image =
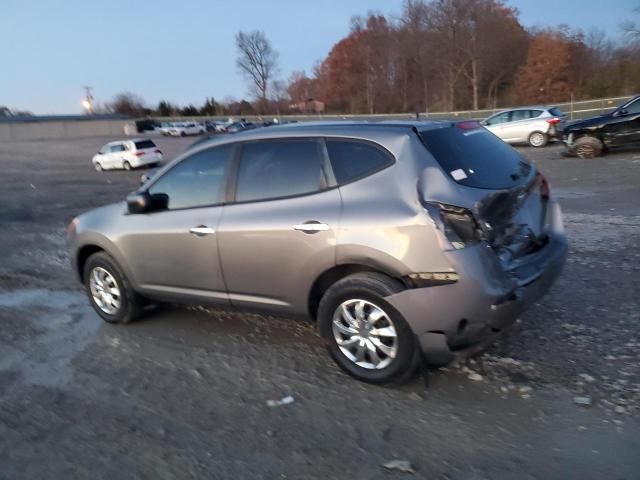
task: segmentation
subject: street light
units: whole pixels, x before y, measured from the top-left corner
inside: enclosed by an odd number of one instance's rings
[[[84,109],[85,109],[87,114],[92,114],[93,112],[93,96],[91,92],[92,88],[92,87],[88,86],[84,86],[85,94],[85,100],[83,100],[82,105]]]

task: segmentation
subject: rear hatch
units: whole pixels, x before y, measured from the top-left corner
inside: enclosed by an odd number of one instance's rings
[[[152,140],[147,139],[145,140],[137,140],[134,142],[136,149],[135,155],[138,157],[143,158],[148,155],[153,154],[155,159],[161,152]]]
[[[454,200],[457,196],[447,195],[445,204],[440,198],[430,196],[428,187],[423,194],[425,203],[430,205],[432,215],[439,213],[444,223],[444,228],[454,248],[462,248],[470,243],[481,241],[488,243],[505,263],[540,249],[548,241],[546,214],[549,195],[547,180],[514,149],[502,141],[474,120],[440,125],[436,128],[419,131],[421,141],[440,166],[444,174],[457,185],[458,203]],[[440,212],[433,211],[435,205]]]

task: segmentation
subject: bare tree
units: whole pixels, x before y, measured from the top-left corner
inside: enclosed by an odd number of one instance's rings
[[[263,108],[267,101],[267,91],[277,68],[278,53],[273,48],[271,44],[263,32],[257,30],[247,33],[240,30],[236,36],[236,44],[238,52],[237,65],[243,76],[252,82],[252,86],[256,93]]]
[[[626,21],[621,25],[623,32],[626,37],[632,41],[640,41],[640,23],[632,21]],[[633,10],[637,13],[640,13],[640,5]]]
[[[123,92],[116,95],[113,100],[107,107],[115,113],[124,114],[133,117],[140,117],[145,115],[146,111],[144,100],[139,96],[130,92]]]

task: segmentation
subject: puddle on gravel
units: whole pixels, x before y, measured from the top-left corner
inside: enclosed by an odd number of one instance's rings
[[[22,345],[2,345],[0,356],[0,371],[17,371],[22,381],[31,384],[47,386],[59,386],[71,380],[74,371],[70,365],[74,358],[92,342],[101,326],[101,321],[90,307],[86,298],[81,292],[65,291],[53,291],[45,289],[20,289],[0,293],[0,309],[7,309],[38,328],[38,332]]]
[[[0,292],[0,307],[11,308],[42,308],[65,309],[73,306],[86,305],[86,298],[81,292],[61,291],[55,291],[44,289],[17,289],[9,291]]]

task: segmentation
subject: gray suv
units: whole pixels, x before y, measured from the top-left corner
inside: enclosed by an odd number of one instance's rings
[[[374,383],[386,383],[406,378],[421,360],[431,365],[446,365],[459,355],[485,347],[548,289],[563,267],[567,249],[559,205],[551,199],[548,182],[531,163],[476,122],[304,123],[251,131],[198,143],[165,167],[122,202],[96,209],[74,219],[69,226],[70,257],[96,311],[106,322],[127,323],[137,318],[148,301],[166,301],[205,304],[310,318],[315,321],[332,357],[341,368],[358,379]]]

